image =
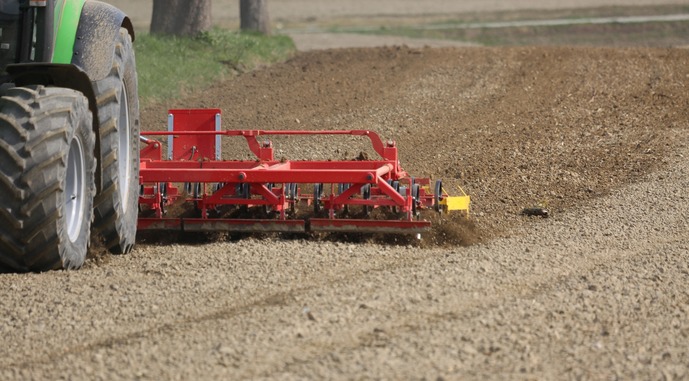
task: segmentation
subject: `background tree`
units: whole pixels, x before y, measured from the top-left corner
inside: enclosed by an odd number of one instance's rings
[[[267,0],[240,0],[240,29],[244,31],[255,31],[264,34],[270,34],[270,26],[267,5]]]
[[[209,30],[212,24],[211,11],[211,0],[153,0],[153,9],[150,30],[151,34],[164,35],[187,36],[193,36],[203,31]]]

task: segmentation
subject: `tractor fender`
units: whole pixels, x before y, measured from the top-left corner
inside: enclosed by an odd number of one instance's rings
[[[92,81],[101,80],[107,76],[111,67],[115,51],[116,38],[121,27],[126,28],[134,41],[134,30],[130,19],[120,10],[112,5],[97,1],[86,1],[83,7],[76,34],[73,52],[72,63],[82,69]]]

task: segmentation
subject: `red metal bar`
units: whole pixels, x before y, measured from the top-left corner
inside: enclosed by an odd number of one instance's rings
[[[176,131],[172,132],[164,131],[142,131],[140,135],[149,136],[170,136],[168,135],[181,136],[189,135],[198,136],[214,135],[231,136],[241,136],[246,138],[249,143],[253,153],[260,157],[255,150],[261,147],[258,145],[254,145],[253,141],[258,144],[257,138],[261,136],[277,136],[281,135],[285,136],[304,135],[341,135],[364,136],[369,138],[372,144],[373,149],[383,158],[396,161],[397,157],[391,157],[390,152],[385,149],[394,147],[394,142],[389,141],[386,147],[377,133],[367,130],[315,130],[311,131],[307,130],[223,130],[221,131]]]
[[[181,164],[179,169],[165,168],[153,168],[148,164],[142,161],[140,169],[141,183],[162,182],[188,182],[225,183],[229,182],[268,183],[378,183],[381,176],[390,172],[389,166],[384,166],[375,171],[368,170],[324,169],[299,169],[267,170],[203,168],[202,167],[184,168]]]
[[[138,230],[177,230],[187,232],[215,232],[219,231],[236,232],[285,232],[300,233],[309,231],[318,232],[368,232],[414,234],[430,230],[431,223],[427,221],[379,220],[310,218],[307,223],[303,220],[246,219],[212,219],[190,218],[140,218],[138,224]]]
[[[306,231],[305,220],[283,220],[261,219],[212,219],[190,218],[139,218],[138,223],[138,230],[161,230],[163,231],[176,230],[187,232],[277,232],[284,232],[301,233]]]

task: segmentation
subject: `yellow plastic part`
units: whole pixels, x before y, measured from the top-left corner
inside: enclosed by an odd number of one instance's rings
[[[470,196],[465,193],[461,187],[458,187],[462,195],[460,196],[449,196],[443,188],[442,192],[443,194],[439,204],[442,205],[447,212],[454,211],[465,211],[467,219],[469,218],[470,204]]]
[[[470,202],[470,196],[449,196],[442,200],[441,204],[446,206],[448,211],[459,210],[469,210]]]
[[[470,214],[470,202],[471,204],[470,196],[465,193],[461,187],[458,188],[461,194],[460,196],[450,196],[443,188],[441,198],[439,204],[444,212],[455,211],[464,211],[466,214],[466,218],[469,218]],[[431,186],[426,184],[423,188],[427,194],[432,192]]]

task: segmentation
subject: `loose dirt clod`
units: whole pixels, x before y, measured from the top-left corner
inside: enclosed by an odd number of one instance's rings
[[[530,208],[525,208],[521,210],[521,215],[528,216],[536,216],[546,218],[550,216],[550,212],[548,209],[541,207],[528,207]]]
[[[439,214],[434,212],[428,214],[428,219],[433,223],[431,232],[425,235],[424,242],[424,247],[429,247],[438,246],[442,247],[463,246],[469,246],[481,242],[482,238],[474,222],[461,214]]]

